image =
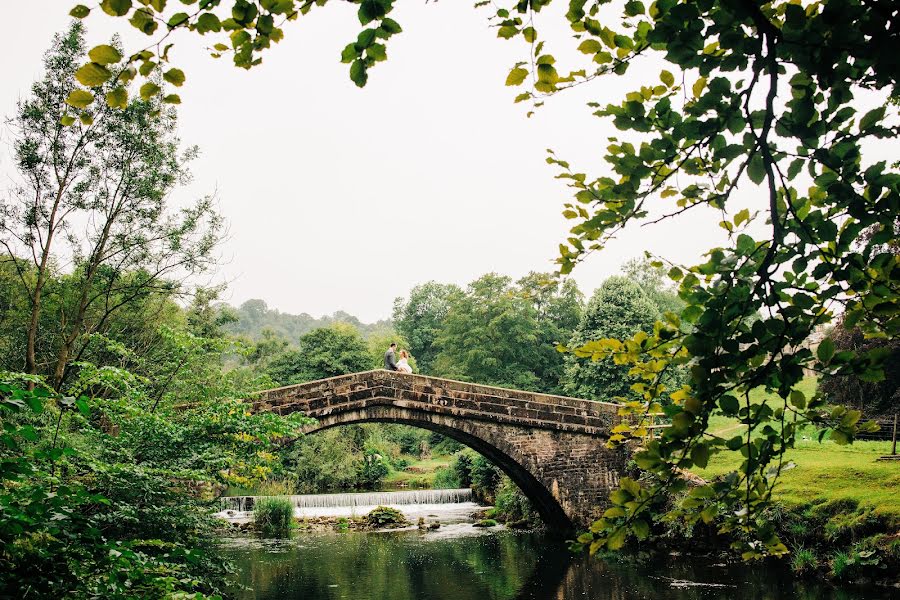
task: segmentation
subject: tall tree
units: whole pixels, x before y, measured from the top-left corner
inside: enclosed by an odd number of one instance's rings
[[[640,331],[650,334],[660,313],[656,304],[648,297],[639,284],[626,277],[615,276],[607,279],[593,295],[569,343],[572,348],[582,347],[588,341],[609,338],[630,338]],[[615,363],[612,356],[594,360],[590,356],[580,357],[575,354],[567,354],[564,389],[570,395],[582,398],[603,401],[618,401],[632,398],[631,383],[628,376],[629,366]]]
[[[90,342],[90,334],[105,324],[113,314],[134,299],[164,288],[169,294],[178,287],[171,280],[195,275],[213,265],[212,252],[219,238],[221,224],[209,197],[178,211],[169,210],[167,198],[172,189],[189,177],[185,164],[196,152],[195,148],[182,153],[175,135],[176,113],[151,99],[128,101],[128,85],[123,76],[114,82],[88,81],[88,87],[79,86],[76,74],[85,54],[82,26],[75,22],[65,34],[57,35],[44,60],[46,72],[43,79],[34,84],[31,95],[20,102],[12,122],[13,146],[21,181],[0,204],[0,242],[17,268],[22,291],[29,298],[30,312],[24,361],[26,373],[46,372],[55,387],[61,386],[71,361],[78,359]],[[64,301],[57,303],[57,332],[46,365],[38,363],[37,346],[49,282],[67,265],[71,271]],[[109,65],[121,61],[121,49],[116,42],[91,50],[91,59]],[[28,257],[34,263],[30,269],[19,268],[18,256]],[[97,95],[108,98],[108,104],[93,107],[91,100]]]
[[[364,371],[371,369],[371,357],[368,347],[359,332],[351,325],[339,323],[331,326],[316,329],[302,336],[297,350],[287,352],[272,361],[268,370],[273,379],[283,385],[299,383],[346,374]]]
[[[557,278],[551,273],[531,272],[515,283],[523,297],[531,303],[536,313],[537,325],[537,338],[534,350],[538,356],[534,371],[540,382],[540,390],[547,393],[563,393],[562,381],[564,376],[564,355],[557,350],[559,346],[566,343],[572,336],[581,319],[584,308],[583,295],[574,280]]]
[[[459,292],[459,288],[451,284],[442,284],[432,281],[412,287],[408,299],[398,298],[394,301],[393,315],[393,323],[399,333],[408,341],[410,351],[416,358],[419,369],[424,373],[430,374],[439,351],[435,344],[435,340],[442,327],[450,306],[450,299],[453,294]]]
[[[537,390],[540,382],[535,371],[539,362],[537,313],[534,308],[513,285],[510,278],[491,273],[475,280],[464,290],[451,295],[449,309],[434,344],[440,349],[432,370],[436,375],[487,384]]]

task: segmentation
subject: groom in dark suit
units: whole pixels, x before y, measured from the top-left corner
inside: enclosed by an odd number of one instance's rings
[[[389,348],[386,352],[384,356],[384,370],[396,371],[398,370],[395,351],[396,351],[396,343],[392,342]]]

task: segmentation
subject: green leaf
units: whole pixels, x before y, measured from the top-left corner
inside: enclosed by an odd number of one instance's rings
[[[594,54],[598,52],[603,48],[600,42],[594,39],[588,39],[583,41],[582,41],[578,48],[579,51],[586,54]]]
[[[70,11],[69,15],[75,18],[82,19],[86,17],[90,14],[90,9],[84,5],[78,4]]]
[[[807,403],[805,395],[802,391],[798,390],[792,390],[790,393],[790,401],[792,405],[801,410],[806,408]]]
[[[360,60],[356,60],[351,64],[350,71],[350,78],[357,86],[361,88],[365,86],[367,81],[367,73],[365,64]]]
[[[168,82],[177,87],[182,86],[185,81],[185,76],[183,71],[177,68],[173,68],[166,71],[163,75],[163,79]]]
[[[160,87],[156,83],[150,82],[145,82],[141,87],[139,91],[140,95],[143,100],[148,100],[158,93],[160,91]]]
[[[220,32],[222,27],[219,19],[214,13],[206,12],[199,16],[195,25],[195,30],[202,35],[208,32]]]
[[[506,80],[505,85],[508,86],[518,86],[524,81],[528,74],[527,70],[521,67],[516,67],[511,70]]]
[[[84,65],[75,71],[75,77],[79,83],[88,87],[96,87],[100,86],[111,78],[112,74],[107,68],[102,65],[92,62]]]
[[[727,415],[736,415],[739,409],[739,403],[736,397],[731,395],[727,395],[719,398],[718,404],[722,411]]]
[[[189,15],[184,12],[178,12],[173,15],[168,20],[167,24],[170,28],[174,28],[179,26],[185,23],[189,20]]]
[[[645,520],[641,519],[637,519],[631,524],[631,528],[636,537],[640,540],[644,540],[649,536],[650,530],[650,526]]]
[[[108,106],[115,109],[126,109],[128,102],[128,92],[125,87],[120,86],[115,88],[106,94],[106,101]]]
[[[124,16],[132,9],[132,0],[104,0],[99,4],[103,11],[112,16]]]
[[[151,35],[156,31],[158,24],[153,15],[148,9],[141,8],[135,11],[129,21],[131,25],[142,32],[147,35]]]
[[[163,97],[163,102],[167,104],[181,104],[181,97],[177,94],[168,94]]]
[[[859,123],[859,127],[860,131],[865,131],[883,120],[885,113],[885,106],[879,107],[869,111],[862,117]]]
[[[503,25],[498,30],[498,37],[506,39],[510,39],[518,34],[518,30],[515,26],[509,25]]]
[[[666,86],[671,87],[674,85],[675,81],[674,75],[668,70],[663,70],[660,74],[660,79]]]
[[[707,77],[701,77],[692,85],[692,90],[694,98],[699,98],[702,94],[706,86],[707,81]]]
[[[752,157],[748,165],[747,172],[751,180],[758,185],[762,183],[766,175],[765,167],[762,155],[757,151]]]
[[[90,416],[90,409],[89,405],[85,396],[80,396],[75,402],[76,408],[85,416]]]
[[[622,548],[625,543],[627,533],[625,527],[617,527],[609,537],[607,541],[607,547],[611,550],[617,550]]]
[[[84,90],[79,89],[75,89],[67,96],[66,103],[74,107],[83,109],[89,105],[94,101],[94,95]]]
[[[691,452],[691,459],[696,466],[700,468],[704,468],[708,465],[709,457],[709,447],[705,444],[700,443],[695,445]]]
[[[368,47],[366,50],[367,57],[377,62],[387,60],[386,48],[384,44],[376,43]]]
[[[98,45],[91,49],[88,53],[89,58],[94,62],[103,65],[118,63],[122,58],[121,54],[115,47],[108,45]]]
[[[825,337],[820,343],[816,351],[817,358],[823,363],[827,363],[831,360],[835,353],[835,348],[834,343],[830,337]]]
[[[68,127],[74,124],[76,120],[74,116],[70,115],[64,115],[60,118],[60,122],[63,126]]]
[[[402,29],[399,23],[394,20],[390,18],[386,17],[381,22],[381,28],[387,32],[393,34],[401,33]]]

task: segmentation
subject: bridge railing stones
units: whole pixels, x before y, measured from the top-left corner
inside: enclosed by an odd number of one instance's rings
[[[259,393],[253,404],[255,410],[285,414],[300,411],[313,418],[323,417],[336,411],[350,411],[381,404],[385,404],[463,418],[516,424],[535,428],[584,433],[606,437],[618,419],[618,405],[559,396],[496,387],[418,375],[376,370],[268,390]]]

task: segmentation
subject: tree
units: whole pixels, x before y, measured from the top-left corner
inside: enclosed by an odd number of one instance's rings
[[[679,314],[685,305],[679,297],[676,289],[670,286],[665,269],[658,265],[654,266],[648,258],[642,259],[633,259],[625,263],[622,268],[622,273],[629,279],[637,283],[653,303],[658,307],[660,315],[668,311]]]
[[[658,308],[643,291],[640,285],[625,277],[614,276],[607,279],[593,295],[569,343],[571,348],[579,348],[589,341],[610,338],[619,339],[630,338],[640,331],[650,334],[660,313]],[[567,394],[581,398],[611,402],[624,401],[634,397],[628,375],[629,366],[615,363],[611,356],[595,360],[591,357],[580,357],[575,354],[567,354],[566,361],[564,388]]]
[[[451,296],[460,291],[457,286],[450,284],[442,284],[432,281],[412,287],[408,299],[398,298],[394,301],[393,322],[398,332],[408,341],[411,354],[415,356],[420,370],[426,374],[430,374],[439,350],[435,345],[435,340],[447,315]]]
[[[384,355],[392,342],[397,344],[398,361],[400,351],[405,350],[410,354],[409,363],[413,368],[414,372],[420,371],[416,357],[411,353],[410,346],[405,338],[392,329],[387,330],[371,334],[365,339],[370,357],[369,369],[382,369],[384,365]]]
[[[540,381],[540,390],[547,393],[561,393],[563,389],[561,382],[564,377],[564,357],[557,348],[569,340],[581,320],[584,307],[583,296],[573,279],[562,280],[549,273],[531,272],[516,283],[526,301],[530,301],[537,315],[537,338],[534,351],[539,355],[533,371]]]
[[[74,23],[65,34],[57,35],[45,59],[45,77],[33,85],[31,96],[19,102],[17,113],[11,122],[16,163],[22,180],[0,204],[0,240],[17,270],[22,291],[31,304],[24,361],[26,373],[47,372],[55,388],[60,388],[68,375],[70,363],[81,359],[94,333],[131,300],[161,291],[169,295],[180,290],[173,278],[188,278],[212,266],[212,254],[220,235],[221,223],[208,197],[175,213],[167,205],[167,194],[190,176],[184,164],[197,152],[194,148],[182,153],[174,133],[176,114],[152,99],[128,101],[128,82],[92,82],[88,90],[78,86],[78,67],[85,53],[81,24]],[[60,325],[48,345],[47,365],[37,363],[42,314],[47,307],[47,292],[67,260],[72,266],[51,319]],[[116,63],[121,52],[116,41],[90,51],[93,59]],[[94,95],[107,96],[115,106],[91,107]],[[26,270],[15,257],[26,256],[34,263]]]
[[[270,363],[268,371],[272,378],[282,385],[287,385],[369,370],[371,366],[371,357],[365,342],[354,327],[344,324],[338,324],[317,329],[302,336],[297,350],[287,352]]]
[[[571,2],[565,17],[586,60],[567,69],[549,53],[533,18],[550,0],[491,5],[499,38],[525,40],[528,54],[508,72],[507,86],[529,85],[516,99],[540,108],[545,96],[613,76],[628,76],[631,64],[649,57],[668,63],[655,80],[636,82],[620,103],[590,105],[595,116],[611,120],[624,134],[609,140],[603,173],[593,176],[572,170],[569,163],[552,154],[549,159],[573,187],[574,197],[562,213],[575,223],[560,253],[560,272],[569,273],[588,253],[600,250],[627,225],[672,219],[703,205],[715,210],[730,242],[724,247],[710,249],[701,265],[671,265],[668,276],[677,282],[685,308],[630,340],[597,340],[586,343],[579,352],[627,362],[644,398],[625,407],[635,422],[613,436],[613,443],[642,437],[644,415],[659,411],[660,378],[670,365],[690,365],[691,384],[672,395],[671,426],[661,439],[648,442],[634,458],[647,474],[640,482],[627,478],[612,496],[617,508],[580,539],[593,550],[621,548],[632,537],[644,539],[657,509],[690,522],[715,522],[722,533],[736,533],[734,545],[747,560],[788,551],[764,516],[786,452],[794,444],[798,427],[818,425],[836,442],[845,443],[872,426],[860,422],[858,412],[837,408],[826,410],[822,396],[807,397],[796,387],[807,367],[829,374],[860,373],[873,380],[884,376],[882,352],[835,352],[833,340],[822,341],[815,355],[800,343],[842,310],[847,328],[859,327],[865,336],[895,339],[900,331],[900,260],[880,249],[893,235],[900,203],[900,175],[896,167],[866,159],[866,142],[897,137],[896,104],[885,100],[900,95],[900,62],[890,49],[900,45],[897,6],[892,0],[823,0],[813,3],[716,0],[658,0],[648,5],[639,0],[619,4]],[[230,0],[234,17],[220,23],[210,4],[184,16],[160,16],[166,22],[201,34],[226,29],[231,40],[235,65],[250,69],[284,32],[274,17],[298,18],[312,10],[313,3]],[[360,35],[341,53],[355,84],[365,86],[370,68],[387,58],[384,42],[402,29],[390,16],[393,1],[359,2]],[[707,463],[711,453],[742,452],[747,458],[733,475],[695,489],[684,501],[666,506],[662,499],[680,488],[680,470]],[[725,441],[707,434],[709,419],[716,415],[740,418],[746,433]],[[127,5],[107,8],[152,35],[156,9]],[[735,190],[760,185],[759,207],[736,207]],[[753,408],[749,390],[760,387],[778,393],[778,405]],[[877,232],[860,247],[854,245],[861,232],[873,228]],[[860,115],[860,94],[878,98]],[[751,235],[748,225],[758,222],[768,233]],[[79,5],[73,13],[83,17],[90,11]],[[152,55],[137,55],[137,61],[152,62]]]
[[[508,277],[495,274],[487,274],[473,282],[463,291],[453,294],[449,301],[449,309],[435,341],[439,351],[431,371],[438,376],[520,389],[536,390],[540,385],[535,369],[539,361],[537,315],[532,305],[519,294]]]

